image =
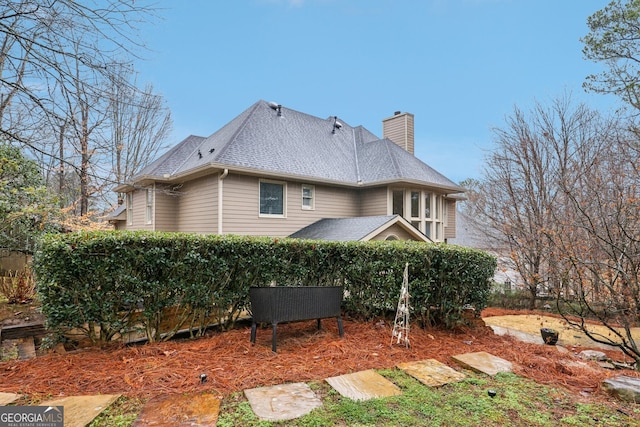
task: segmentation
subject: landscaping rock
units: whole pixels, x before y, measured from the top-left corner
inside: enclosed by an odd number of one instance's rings
[[[292,383],[267,387],[263,387],[246,390],[244,392],[253,411],[261,420],[275,422],[291,420],[307,414],[313,410],[322,406],[322,402],[310,388],[306,383]]]
[[[602,384],[605,391],[611,395],[621,400],[636,403],[640,403],[640,379],[627,376],[619,376],[605,380]]]
[[[358,401],[363,401],[377,398],[393,396],[401,394],[401,390],[396,385],[373,370],[366,370],[348,374],[327,378],[326,381],[339,393],[343,396]]]
[[[421,361],[401,363],[396,366],[413,377],[417,379],[427,386],[435,387],[444,385],[449,383],[463,380],[466,376],[466,375],[453,369],[446,365],[434,359],[430,359]]]
[[[612,370],[616,369],[614,365],[611,363],[607,361],[598,361],[598,365],[602,368],[604,369],[608,369]]]
[[[587,360],[603,361],[607,360],[607,357],[605,353],[599,351],[591,350],[583,350],[585,351],[581,351],[578,355],[579,358]]]
[[[218,397],[211,394],[206,393],[204,394],[179,394],[163,395],[155,397],[147,401],[137,419],[133,424],[133,427],[146,427],[150,426],[159,427],[167,426],[176,427],[210,426],[215,426],[218,419],[221,401]]]
[[[452,356],[453,359],[464,367],[468,368],[476,372],[482,373],[493,376],[501,372],[512,372],[512,363],[506,360],[486,352],[477,352],[473,353],[468,353]]]
[[[64,427],[83,427],[88,425],[104,410],[117,400],[120,395],[91,395],[89,396],[70,396],[42,402],[38,405],[45,406],[64,406]]]
[[[14,402],[19,399],[21,395],[13,393],[0,392],[0,406],[5,406]]]

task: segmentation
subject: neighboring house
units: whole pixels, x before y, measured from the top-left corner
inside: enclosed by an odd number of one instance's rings
[[[118,186],[115,191],[123,194],[124,203],[110,215],[110,220],[117,229],[166,231],[271,236],[280,237],[290,236],[337,240],[405,239],[443,241],[455,237],[456,200],[465,190],[414,156],[413,114],[399,112],[383,121],[383,140],[361,126],[353,127],[334,116],[322,119],[272,103],[258,101],[209,137],[189,136],[143,170],[129,182]]]
[[[455,238],[449,239],[449,243],[462,246],[483,250],[497,257],[497,267],[493,279],[496,284],[501,286],[501,290],[515,290],[522,287],[523,281],[514,264],[510,257],[509,248],[496,244],[497,239],[493,239],[482,229],[480,224],[463,211],[458,211],[456,217],[457,221]]]

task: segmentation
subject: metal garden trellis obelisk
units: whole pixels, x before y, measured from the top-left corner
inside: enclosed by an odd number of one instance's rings
[[[406,263],[403,276],[403,282],[400,294],[391,340],[392,345],[395,337],[397,344],[404,343],[406,347],[410,347],[409,332],[410,328],[409,319],[409,301],[410,297],[409,293],[408,276],[408,263]]]

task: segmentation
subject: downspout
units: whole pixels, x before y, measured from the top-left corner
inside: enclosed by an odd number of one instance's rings
[[[218,183],[218,234],[219,235],[223,234],[223,181],[227,176],[229,171],[226,167],[220,175],[219,174]]]

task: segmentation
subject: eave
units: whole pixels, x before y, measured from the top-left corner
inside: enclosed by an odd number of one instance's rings
[[[451,186],[411,179],[391,179],[368,182],[348,182],[305,175],[293,174],[220,163],[209,162],[185,172],[177,174],[160,176],[146,175],[136,177],[136,181],[132,183],[122,184],[115,188],[114,192],[125,192],[144,187],[155,182],[166,184],[178,183],[226,170],[233,173],[270,178],[311,183],[350,188],[367,188],[398,185],[408,186],[425,187],[447,192],[447,194],[463,194],[466,190],[459,186]]]

